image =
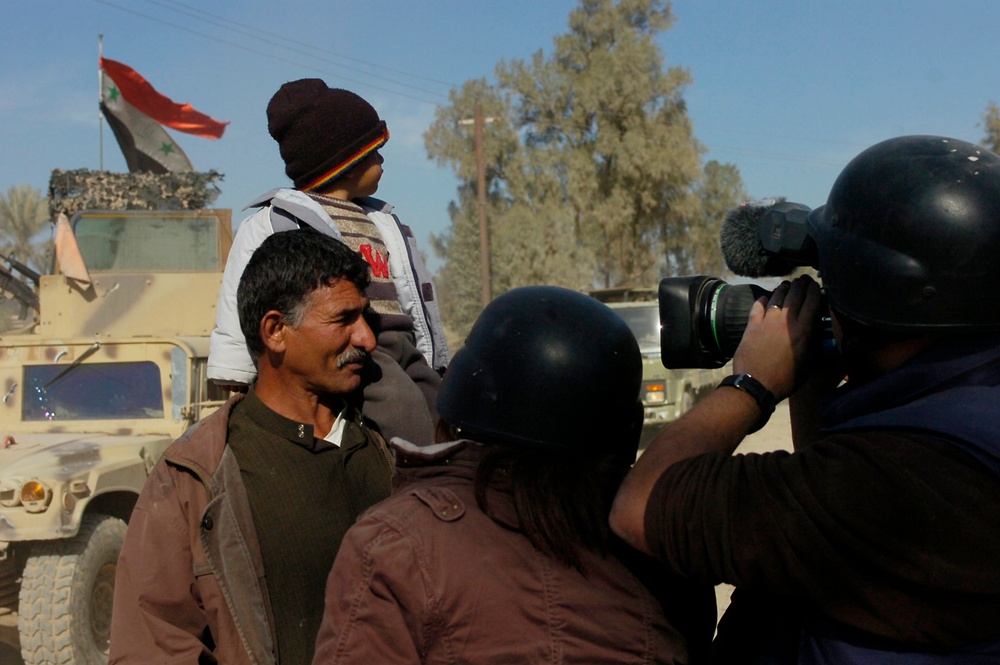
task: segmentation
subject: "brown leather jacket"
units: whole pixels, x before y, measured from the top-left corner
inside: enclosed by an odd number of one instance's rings
[[[229,414],[244,395],[234,395],[220,411],[193,427],[169,447],[148,478],[132,515],[117,569],[110,653],[110,663],[211,663],[258,664],[275,662],[275,634],[260,552],[249,504],[236,458],[226,443]],[[385,445],[379,436],[373,436],[381,447]]]
[[[319,633],[314,663],[394,664],[511,662],[530,663],[688,663],[686,641],[666,620],[657,600],[617,558],[584,553],[585,576],[534,549],[526,537],[514,529],[501,527],[477,507],[472,482],[479,445],[472,444],[443,465],[410,469],[411,480],[390,498],[369,509],[347,533],[328,581],[324,619]],[[490,490],[489,509],[509,525],[516,521],[509,494]]]

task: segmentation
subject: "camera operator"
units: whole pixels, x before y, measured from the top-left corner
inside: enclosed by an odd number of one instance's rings
[[[807,276],[785,283],[753,305],[743,339],[733,358],[734,374],[683,417],[665,427],[635,465],[617,495],[611,517],[612,529],[634,546],[658,557],[667,567],[696,580],[736,585],[731,604],[720,624],[714,648],[715,662],[765,663],[986,663],[1000,660],[1000,309],[992,292],[1000,278],[1000,157],[970,143],[941,137],[911,136],[884,141],[859,154],[840,174],[825,206],[811,212],[808,219],[841,360],[836,370],[814,352],[822,300],[819,286]],[[776,402],[790,396],[795,452],[732,455],[743,438],[764,425]]]

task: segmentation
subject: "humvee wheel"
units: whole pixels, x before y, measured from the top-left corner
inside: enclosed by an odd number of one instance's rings
[[[18,620],[22,657],[26,665],[40,665],[44,663],[74,663],[80,665],[107,664],[116,566],[127,527],[122,520],[106,515],[84,515],[78,535],[68,540],[43,542],[36,545],[26,563],[19,595]]]

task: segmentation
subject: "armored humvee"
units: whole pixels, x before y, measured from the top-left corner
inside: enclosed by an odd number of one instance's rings
[[[7,644],[18,643],[24,663],[107,663],[116,563],[129,516],[149,471],[166,447],[188,427],[218,408],[226,396],[205,380],[209,336],[214,324],[216,299],[232,237],[230,211],[206,209],[174,212],[154,211],[81,212],[68,221],[72,233],[57,242],[57,252],[68,250],[85,266],[88,279],[71,278],[63,271],[38,277],[37,318],[24,333],[0,335],[0,629]]]

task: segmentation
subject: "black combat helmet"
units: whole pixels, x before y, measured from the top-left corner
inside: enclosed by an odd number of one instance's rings
[[[496,298],[481,313],[461,350],[454,357],[445,376],[436,405],[445,421],[458,428],[463,437],[490,443],[539,449],[586,451],[600,454],[613,453],[635,456],[642,425],[642,407],[638,399],[642,370],[638,344],[624,321],[607,306],[584,294],[550,285],[516,288]]]
[[[959,140],[934,136],[905,136],[878,143],[858,155],[844,168],[833,186],[826,205],[812,211],[808,219],[809,231],[817,242],[821,277],[832,307],[848,317],[872,327],[892,331],[983,331],[1000,329],[1000,311],[991,292],[1000,281],[1000,157],[985,148]]]

